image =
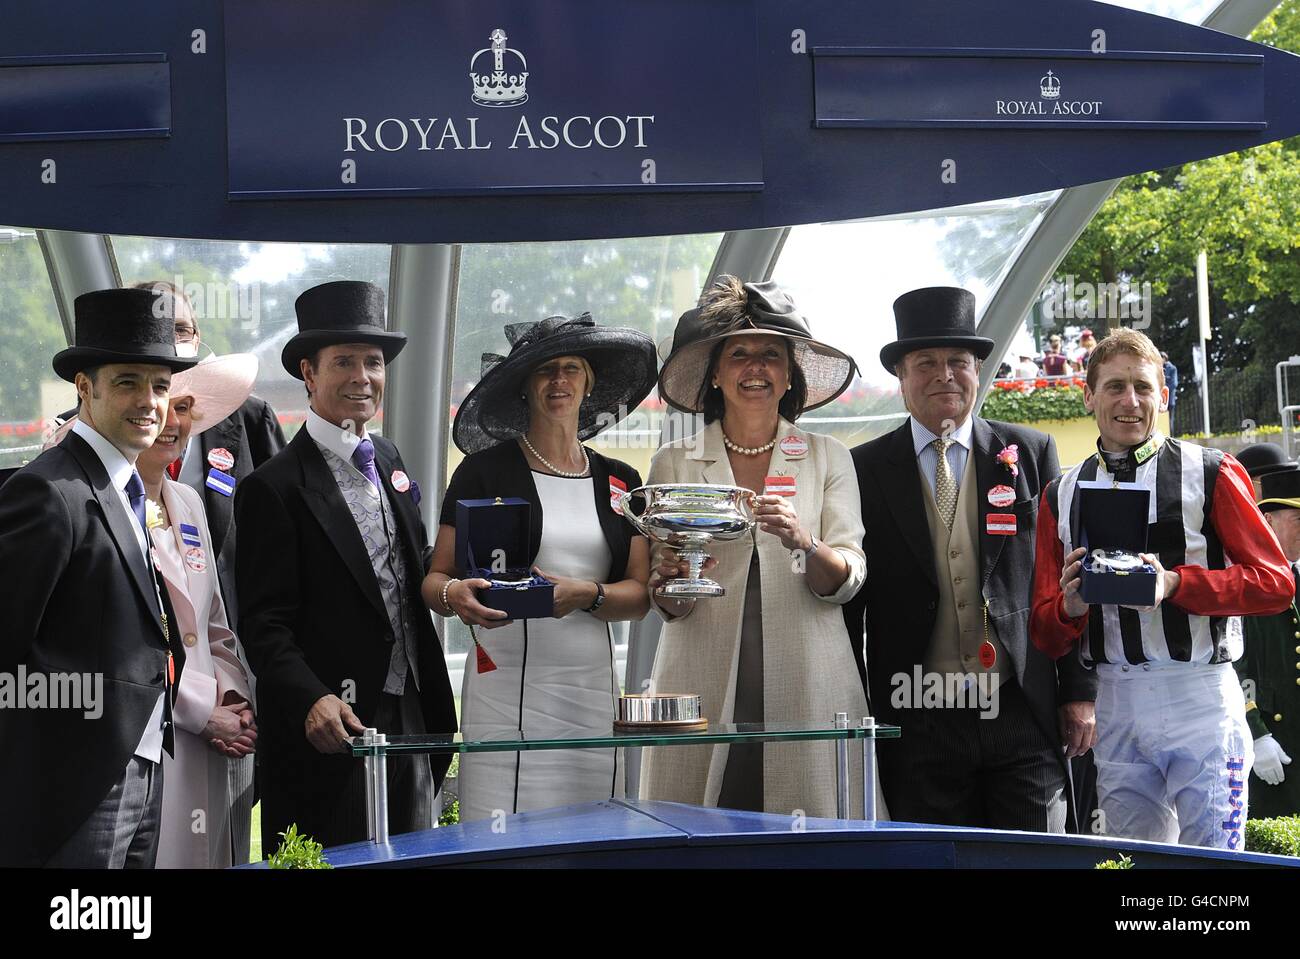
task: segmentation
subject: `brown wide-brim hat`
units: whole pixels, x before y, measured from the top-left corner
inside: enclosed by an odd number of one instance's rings
[[[913,290],[898,297],[893,304],[898,339],[882,348],[880,355],[881,362],[890,373],[896,375],[895,367],[906,354],[919,349],[940,347],[969,349],[979,360],[987,359],[995,345],[992,339],[978,335],[975,316],[976,298],[969,291],[954,287],[929,287]]]
[[[722,324],[702,318],[700,308],[689,310],[680,317],[673,337],[671,350],[659,374],[659,391],[666,403],[686,413],[701,413],[700,389],[708,373],[712,350],[720,342],[730,337],[759,334],[777,335],[786,340],[792,359],[801,369],[807,388],[804,412],[826,405],[846,390],[858,372],[857,364],[848,354],[812,337],[807,321],[796,309],[792,299],[772,281],[743,284],[748,297],[746,312],[741,325]]]
[[[406,333],[387,331],[385,317],[385,294],[376,284],[360,281],[334,281],[309,288],[296,299],[295,304],[299,332],[284,345],[281,357],[283,367],[294,378],[303,379],[300,367],[301,360],[312,356],[326,346],[359,343],[380,346],[386,363],[391,363],[406,345]]]
[[[175,373],[196,365],[198,358],[180,357],[176,354],[174,310],[170,301],[154,290],[130,289],[107,289],[84,293],[74,300],[75,323],[74,344],[56,354],[52,361],[53,370],[63,379],[73,383],[78,373],[106,364],[145,364],[163,366]]]
[[[453,441],[467,455],[516,438],[527,431],[531,417],[528,402],[519,396],[525,380],[541,364],[560,356],[581,356],[590,364],[595,382],[590,395],[582,399],[576,436],[583,441],[620,422],[649,394],[655,384],[656,358],[653,340],[642,332],[627,328],[598,326],[588,312],[574,318],[555,316],[534,322],[508,324],[504,331],[511,348],[509,355],[481,354],[481,378],[458,408],[453,425]]]

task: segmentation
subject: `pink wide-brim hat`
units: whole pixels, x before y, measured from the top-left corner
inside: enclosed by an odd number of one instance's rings
[[[258,358],[251,353],[237,353],[207,358],[191,368],[172,375],[170,393],[172,400],[187,396],[193,398],[193,423],[190,435],[195,436],[221,422],[241,407],[250,395],[258,370]],[[59,426],[46,446],[58,445],[78,418],[73,416]]]

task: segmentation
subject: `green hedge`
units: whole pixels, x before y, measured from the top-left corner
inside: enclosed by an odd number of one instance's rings
[[[996,384],[984,401],[979,414],[985,418],[1015,423],[1027,423],[1045,420],[1064,420],[1090,417],[1083,403],[1083,389],[1076,386],[1047,386],[1026,391],[1001,389]]]
[[[1248,818],[1246,826],[1246,851],[1300,857],[1300,815],[1257,820]]]

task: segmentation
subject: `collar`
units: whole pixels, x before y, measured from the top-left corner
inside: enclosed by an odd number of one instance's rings
[[[72,426],[72,431],[82,438],[96,454],[108,473],[110,483],[117,491],[123,491],[136,467],[110,442],[79,417]]]
[[[1113,475],[1125,470],[1134,471],[1154,456],[1166,440],[1159,431],[1155,431],[1145,441],[1121,453],[1113,453],[1103,449],[1099,436],[1096,442],[1099,465]]]
[[[305,427],[310,437],[321,447],[329,450],[346,462],[350,462],[354,450],[361,440],[369,437],[368,431],[364,426],[361,437],[323,418],[309,406],[306,416]]]
[[[913,417],[909,417],[914,448],[917,456],[939,437]],[[964,423],[951,434],[950,438],[968,452],[971,448],[973,429],[973,417],[968,416]]]

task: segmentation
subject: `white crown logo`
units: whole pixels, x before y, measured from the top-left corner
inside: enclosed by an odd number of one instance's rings
[[[528,100],[526,86],[528,75],[526,59],[520,51],[506,46],[507,38],[504,30],[497,28],[490,35],[491,46],[477,51],[471,59],[470,74],[473,85],[472,101],[483,106],[496,107],[507,107],[521,105]]]
[[[1047,99],[1059,99],[1061,83],[1054,75],[1050,69],[1046,75],[1040,79],[1040,89],[1041,97]]]

